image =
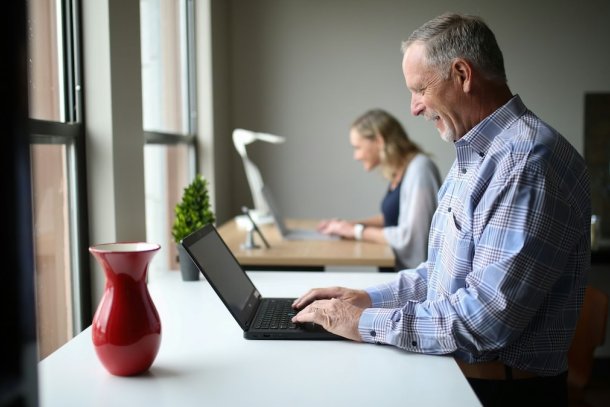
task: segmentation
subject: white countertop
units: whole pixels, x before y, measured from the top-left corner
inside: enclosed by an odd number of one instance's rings
[[[163,277],[156,276],[149,289],[162,321],[162,339],[160,351],[150,370],[143,375],[132,377],[116,377],[108,373],[98,360],[92,345],[90,327],[61,348],[39,363],[40,406],[45,406],[218,406],[366,406],[379,405],[428,406],[476,406],[481,405],[452,357],[417,355],[388,346],[357,343],[348,341],[307,341],[245,340],[241,330],[206,281],[182,282],[178,272],[167,272]],[[367,272],[249,272],[250,277],[264,296],[297,296],[313,286],[341,285],[362,288],[394,278],[395,274]]]

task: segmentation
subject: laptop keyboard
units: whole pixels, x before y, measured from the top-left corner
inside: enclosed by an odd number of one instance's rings
[[[292,307],[292,301],[280,300],[274,300],[270,299],[262,302],[259,312],[259,316],[255,322],[254,328],[261,329],[295,329],[298,327],[293,323],[291,322],[291,318],[295,315],[295,311]]]

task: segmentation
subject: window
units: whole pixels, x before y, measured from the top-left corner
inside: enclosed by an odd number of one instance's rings
[[[171,236],[175,207],[181,196],[183,190],[196,173],[196,146],[195,142],[196,124],[194,41],[194,13],[192,0],[140,0],[142,69],[143,125],[146,137],[145,162],[147,240],[160,244],[164,249],[152,261],[149,274],[154,278],[154,273],[178,268],[176,261],[177,251]]]
[[[43,358],[80,332],[90,319],[90,299],[87,259],[81,255],[87,252],[86,195],[84,164],[84,132],[80,117],[80,69],[79,65],[78,4],[77,0],[28,0],[28,58],[31,162],[32,166],[33,230],[35,253],[36,293],[39,357]]]

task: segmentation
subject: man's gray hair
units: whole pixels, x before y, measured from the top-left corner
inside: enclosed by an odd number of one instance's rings
[[[413,32],[407,40],[402,43],[403,54],[412,43],[419,42],[425,44],[427,63],[434,68],[447,80],[453,60],[457,58],[462,58],[468,61],[490,80],[503,83],[507,82],[502,53],[498,45],[494,34],[482,19],[478,17],[451,13],[447,13],[439,16],[429,21]]]

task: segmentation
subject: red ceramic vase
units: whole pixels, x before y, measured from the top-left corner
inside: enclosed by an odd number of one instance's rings
[[[120,376],[127,376],[139,374],[148,370],[156,357],[161,343],[161,322],[157,311],[148,291],[146,280],[149,263],[161,246],[157,244],[133,242],[102,244],[93,246],[88,249],[105,271],[106,281],[104,292],[93,319],[92,326],[92,337],[95,350],[104,367],[112,374]]]

